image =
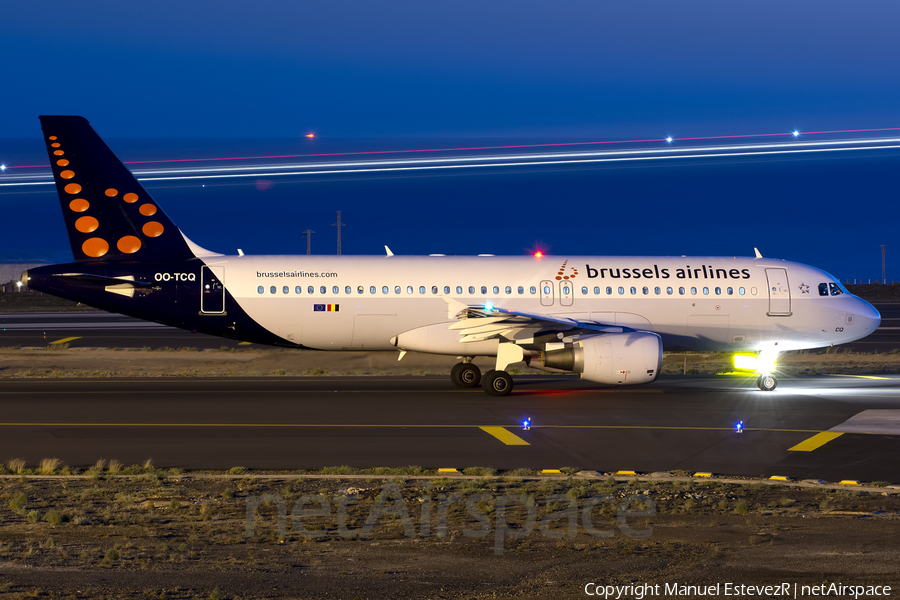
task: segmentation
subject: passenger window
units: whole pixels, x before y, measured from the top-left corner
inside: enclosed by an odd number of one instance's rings
[[[333,286],[333,291],[332,289],[333,294],[338,294],[339,292],[339,287],[337,286]]]
[[[529,289],[531,295],[532,293],[532,295],[536,294],[536,288],[535,286],[531,286]]]
[[[510,286],[506,286],[505,289],[505,293],[508,295],[512,293],[512,290]]]
[[[620,295],[624,295],[625,291],[625,288],[620,286],[618,289],[618,294]]]
[[[263,294],[264,292],[264,286],[259,286],[258,288],[258,292],[259,294]]]
[[[420,286],[419,289],[419,293],[421,294],[425,294],[426,290],[427,289],[423,286]]]
[[[463,293],[463,289],[462,286],[457,286],[456,288],[456,292],[459,296],[460,295]]]
[[[376,286],[370,286],[370,293],[374,295],[375,293],[376,295],[377,290]]]
[[[829,295],[828,290],[828,284],[826,283],[820,283],[818,286],[819,295],[822,296],[827,296]]]
[[[302,292],[302,287],[300,286],[296,286],[295,289],[295,293],[297,294],[301,294]]]
[[[276,292],[276,286],[271,286],[270,288],[270,292],[271,294],[275,294]]]
[[[715,294],[717,295],[721,295],[721,289],[720,287],[716,287],[715,290]]]
[[[283,294],[289,294],[290,291],[289,286],[283,286]]]
[[[413,294],[413,288],[412,286],[408,286],[407,289],[407,293],[409,294]]]
[[[745,288],[743,287],[739,287],[738,291],[739,295],[745,295]]]
[[[320,294],[324,295],[325,293],[326,295],[326,287],[324,286],[320,286]]]
[[[493,294],[499,294],[499,287],[497,286],[493,286],[492,290],[493,292]]]
[[[672,287],[668,287],[666,288],[666,292],[668,295],[672,295],[674,290],[673,289]]]
[[[436,295],[437,293],[438,295],[438,287],[436,286],[432,286],[432,294]]]
[[[654,291],[656,296],[661,294],[661,288],[659,287],[655,287]]]
[[[727,295],[733,295],[734,290],[733,289],[732,287],[728,287],[726,290]]]
[[[704,295],[708,295],[709,293],[709,289],[708,287],[704,287],[703,289],[703,293]]]
[[[517,292],[519,295],[523,295],[524,293],[524,288],[523,286],[519,286],[518,285]]]
[[[571,291],[571,289],[569,285],[568,284],[564,284],[563,289],[563,295],[567,295],[566,296],[570,295]]]
[[[448,286],[444,286],[444,294],[449,295],[450,293],[450,287]]]
[[[829,285],[832,297],[833,296],[841,295],[843,292],[840,288],[838,284],[832,283],[829,284]]]
[[[401,287],[399,286],[395,286],[394,290],[395,294],[400,294],[401,292]]]
[[[387,294],[389,293],[389,289],[388,286],[383,286],[382,288],[382,292],[383,294]]]
[[[312,286],[308,286],[307,291],[310,295],[314,294],[314,287]]]
[[[637,290],[636,291],[636,287],[631,287],[630,290],[631,295],[635,295]]]
[[[583,286],[582,289],[582,294],[584,295],[588,295],[588,288],[585,286]]]
[[[351,286],[345,286],[345,293],[349,295],[350,293],[351,295],[352,290]]]
[[[648,295],[649,293],[649,288],[645,286],[645,287],[642,288],[642,292],[644,295]]]
[[[696,295],[697,293],[697,288],[695,287],[691,287],[690,291],[692,295]]]
[[[595,286],[593,290],[594,295],[599,295],[600,293],[600,288],[596,286]]]
[[[611,287],[607,287],[606,290],[606,294],[608,295],[612,295],[612,289]]]
[[[364,292],[364,286],[360,285],[357,289],[358,294],[363,294]]]
[[[679,287],[678,292],[679,290],[679,295],[684,295],[685,293],[685,288],[683,287]]]
[[[487,293],[487,287],[485,286],[481,286],[481,293],[482,295],[486,295]]]
[[[470,286],[469,285],[468,292],[470,295],[474,295],[475,293],[475,288],[474,286]]]
[[[543,291],[544,295],[550,295],[551,291],[550,287],[548,286],[544,286]]]

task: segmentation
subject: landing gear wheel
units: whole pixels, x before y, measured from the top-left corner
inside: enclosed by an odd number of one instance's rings
[[[486,373],[482,382],[483,389],[490,395],[497,396],[504,396],[509,395],[513,387],[512,377],[506,371],[501,371],[491,370]]]
[[[479,368],[475,365],[471,363],[457,363],[451,370],[450,374],[451,380],[457,387],[470,388],[478,386],[481,381],[481,373]]]
[[[776,388],[777,384],[777,379],[773,375],[769,374],[763,374],[758,377],[757,382],[758,387],[763,391],[772,391]]]

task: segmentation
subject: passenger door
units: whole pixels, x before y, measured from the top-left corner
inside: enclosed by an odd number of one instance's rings
[[[570,281],[562,281],[559,283],[560,299],[560,304],[563,306],[573,306],[574,288],[574,284]]]
[[[768,316],[791,316],[791,299],[787,273],[786,269],[782,268],[766,268],[766,274],[768,283],[769,297],[769,307]]]
[[[221,314],[225,312],[224,307],[224,286],[222,282],[222,277],[224,273],[224,267],[219,266],[213,267],[203,266],[201,270],[201,313],[206,314]]]

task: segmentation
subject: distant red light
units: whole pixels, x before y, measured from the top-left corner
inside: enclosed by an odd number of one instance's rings
[[[304,137],[310,138],[314,138],[314,134],[313,133],[309,133]]]
[[[538,251],[534,253],[534,255],[535,257],[540,258],[544,255],[543,254],[541,251]]]

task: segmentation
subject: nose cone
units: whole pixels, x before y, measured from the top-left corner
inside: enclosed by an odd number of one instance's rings
[[[871,334],[880,326],[881,320],[881,316],[877,309],[865,300],[856,298],[856,306],[854,306],[854,311],[856,315],[857,323],[856,331],[862,335],[860,337]]]

